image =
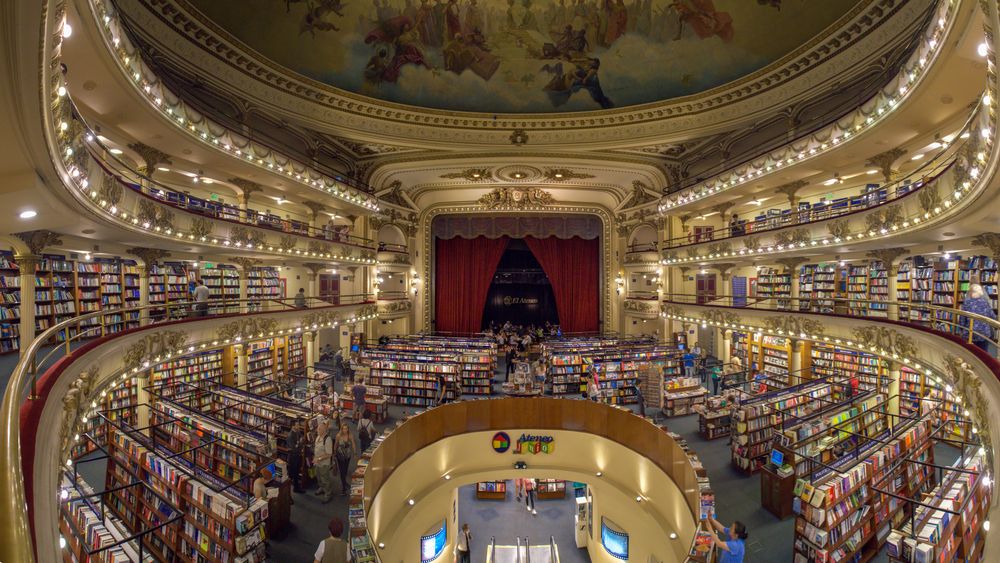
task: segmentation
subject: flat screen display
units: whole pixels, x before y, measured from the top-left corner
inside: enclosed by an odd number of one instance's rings
[[[628,534],[611,528],[606,521],[602,518],[601,540],[604,548],[610,555],[622,560],[628,560],[629,544],[629,539]]]
[[[440,527],[437,531],[421,537],[420,543],[421,563],[428,563],[438,558],[442,553],[447,542],[447,531],[446,524],[443,520]]]
[[[772,450],[771,457],[771,463],[776,467],[781,467],[783,463],[783,453],[776,449]]]

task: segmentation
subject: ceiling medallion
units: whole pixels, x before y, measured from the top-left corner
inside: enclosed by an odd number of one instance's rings
[[[491,179],[491,168],[470,168],[461,171],[442,174],[439,178],[446,179],[463,179],[470,182],[479,182]]]
[[[547,178],[540,169],[531,166],[523,165],[509,165],[497,169],[494,174],[497,179],[504,181],[519,183],[541,181]]]
[[[515,209],[520,210],[535,207],[543,207],[555,203],[551,193],[537,188],[526,188],[504,187],[495,189],[484,195],[478,200],[479,204],[490,209]]]

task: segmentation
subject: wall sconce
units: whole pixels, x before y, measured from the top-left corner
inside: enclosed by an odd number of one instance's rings
[[[620,276],[616,277],[615,281],[616,285],[616,293],[620,296],[624,288],[625,282],[625,280]]]

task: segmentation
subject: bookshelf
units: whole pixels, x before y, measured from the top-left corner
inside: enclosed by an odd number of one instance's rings
[[[916,506],[912,519],[904,520],[895,524],[886,542],[889,561],[981,561],[985,532],[983,524],[986,519],[992,490],[985,478],[985,461],[979,454],[968,458],[964,457],[958,459],[939,484],[933,484],[933,472],[928,481],[934,486],[922,496],[924,505]]]
[[[889,290],[888,270],[881,261],[873,261],[869,267],[869,278],[868,282],[869,290],[869,301],[867,315],[874,318],[888,318],[888,301],[890,301]]]
[[[896,277],[897,285],[895,299],[898,303],[898,316],[899,320],[906,320],[910,318],[910,308],[908,304],[911,298],[911,277],[913,266],[913,261],[909,259],[901,262],[898,267]]]
[[[696,406],[705,404],[706,396],[710,393],[701,384],[700,379],[696,378],[679,377],[664,381],[663,414],[669,417],[685,415],[693,413]]]
[[[106,426],[105,419],[117,423],[135,425],[137,421],[136,407],[138,403],[138,380],[134,378],[127,378],[122,382],[109,388],[100,405],[99,409],[103,416],[92,416],[83,425],[81,432],[81,438],[70,454],[76,459],[97,450],[97,446],[106,444],[105,428]],[[93,441],[83,438],[82,434],[88,434],[93,437]]]
[[[794,548],[795,561],[845,561],[855,558],[867,561],[878,552],[883,539],[887,537],[891,519],[879,520],[879,513],[888,512],[885,495],[872,486],[894,471],[899,461],[920,451],[929,441],[929,425],[926,420],[899,426],[893,434],[886,431],[867,441],[851,454],[833,462],[830,468],[822,468],[795,482],[793,509],[796,513]]]
[[[869,287],[870,266],[866,264],[859,265],[850,265],[848,269],[848,276],[846,282],[847,299],[849,299],[848,306],[849,314],[857,316],[862,316],[866,314],[868,310]]]
[[[306,366],[303,338],[300,334],[287,337],[287,346],[286,373],[295,373],[299,370],[303,370]]]
[[[584,391],[586,385],[584,376],[588,367],[585,363],[582,355],[578,353],[560,353],[549,356],[547,363],[548,378],[551,383],[552,393],[555,395],[578,394]]]
[[[769,452],[773,432],[788,420],[822,411],[823,401],[830,402],[834,387],[827,381],[818,380],[759,395],[745,398],[739,407],[733,411],[732,426],[731,463],[737,468],[749,474],[756,472],[764,462],[765,455]]]
[[[875,355],[825,344],[814,344],[811,348],[811,364],[814,377],[849,377],[854,374],[858,375],[860,389],[878,389],[885,394],[888,394],[889,383],[887,379],[887,366]],[[843,396],[843,385],[837,385],[837,396]]]
[[[830,464],[837,460],[837,449],[851,450],[859,441],[858,434],[865,436],[876,436],[888,429],[888,418],[886,414],[884,396],[877,393],[867,393],[838,404],[817,415],[803,417],[797,422],[778,429],[782,436],[783,449],[786,453],[785,462],[792,466],[797,477],[807,476],[818,466],[814,461]]]
[[[505,500],[506,498],[507,486],[506,481],[487,481],[483,482],[477,482],[476,489],[476,495],[478,499],[497,500]]]
[[[463,394],[480,395],[492,395],[492,380],[497,366],[497,346],[495,340],[488,338],[448,338],[433,336],[414,335],[394,338],[379,348],[383,349],[414,352],[452,352],[458,354],[461,365],[461,385]]]
[[[160,395],[168,398],[189,391],[195,385],[202,387],[203,382],[210,381],[217,383],[221,382],[225,373],[224,364],[224,355],[222,350],[212,350],[191,354],[158,364],[151,369],[149,381],[150,385],[157,388]],[[231,357],[228,364],[232,365]],[[231,378],[231,367],[229,373]]]
[[[141,293],[139,269],[135,260],[123,260],[120,267],[121,273],[122,295],[125,308],[136,308],[141,306]],[[140,312],[126,312],[124,321],[126,330],[138,328],[140,323]]]
[[[434,404],[439,375],[443,376],[446,382],[456,382],[460,376],[460,365],[457,355],[447,355],[417,354],[400,352],[371,354],[366,350],[365,355],[371,358],[370,373],[367,383],[381,387],[388,401],[393,404],[417,406],[430,406]],[[448,391],[448,398],[454,398],[452,392]]]
[[[264,525],[267,518],[267,501],[250,499],[246,493],[217,477],[190,467],[181,459],[151,448],[146,438],[132,431],[109,424],[107,490],[138,481],[145,483],[184,515],[183,525],[175,537],[162,537],[163,550],[172,550],[182,560],[217,562],[241,561],[251,563],[264,562]],[[137,512],[150,509],[139,496],[121,494],[121,507]]]
[[[555,479],[536,479],[536,494],[538,499],[558,499],[565,498],[566,492],[566,481]]]
[[[201,279],[210,291],[209,303],[213,313],[239,313],[239,288],[240,282],[239,273],[234,266],[219,264],[212,268],[203,268],[200,272]]]
[[[273,267],[256,267],[251,269],[248,275],[247,290],[248,298],[254,300],[262,301],[270,299],[278,299],[284,297],[278,269]],[[259,310],[264,306],[260,303],[250,305],[252,310]]]
[[[717,396],[708,397],[704,405],[697,409],[699,414],[699,433],[703,439],[710,441],[731,435],[732,423],[731,413],[734,406],[725,397]]]
[[[598,386],[602,393],[602,397],[610,404],[630,404],[639,402],[636,392],[639,381],[639,363],[635,361],[609,360],[599,358],[594,361],[592,369],[596,373]]]
[[[2,252],[0,256],[0,352],[5,353],[15,352],[19,349],[20,291],[20,280],[18,267],[14,261],[13,252]]]
[[[775,308],[781,310],[787,310],[791,308],[791,273],[782,273],[775,269],[771,268],[763,268],[758,272],[757,285],[757,297],[762,298],[774,298]]]
[[[245,344],[245,352],[247,356],[247,389],[262,395],[274,394],[277,390],[274,380],[280,376],[280,364],[276,355],[276,339],[269,338],[264,340],[252,342]]]

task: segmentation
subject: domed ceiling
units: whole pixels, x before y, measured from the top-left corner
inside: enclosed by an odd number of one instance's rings
[[[793,52],[865,0],[501,0],[187,0],[203,15],[263,56],[298,73],[337,88],[377,99],[433,109],[495,113],[532,113],[600,110],[658,101],[701,92],[745,76]]]

